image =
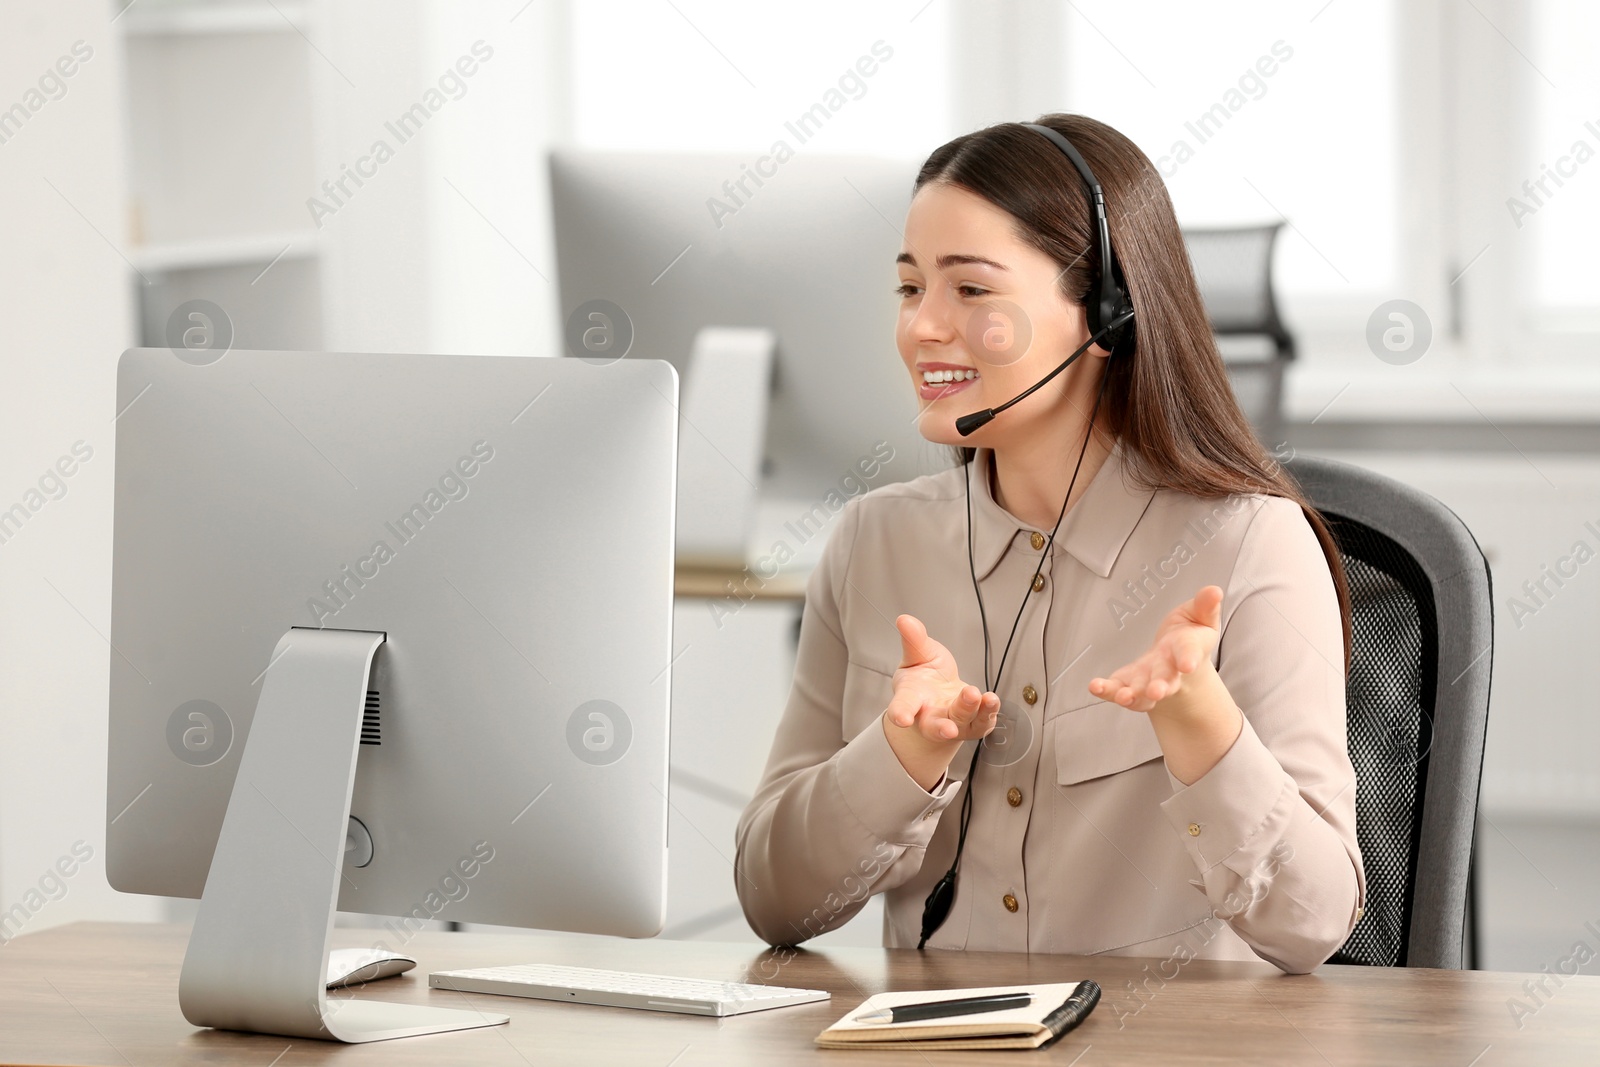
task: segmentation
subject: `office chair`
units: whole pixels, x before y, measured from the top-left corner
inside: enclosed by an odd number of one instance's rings
[[[1352,652],[1346,698],[1349,750],[1356,772],[1357,834],[1365,865],[1368,894],[1365,913],[1331,963],[1459,969],[1474,966],[1475,939],[1472,852],[1489,701],[1493,635],[1492,588],[1489,566],[1472,534],[1454,513],[1429,495],[1364,468],[1323,458],[1295,456],[1284,464],[1331,526],[1346,570],[1352,605]]]
[[[1272,282],[1272,265],[1276,238],[1284,221],[1255,226],[1214,228],[1183,228],[1182,233],[1203,302],[1238,401],[1264,444],[1271,450],[1283,439],[1282,396],[1285,369],[1296,353],[1295,342],[1278,313]]]

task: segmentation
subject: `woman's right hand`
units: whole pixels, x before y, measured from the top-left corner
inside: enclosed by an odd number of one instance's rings
[[[943,645],[929,636],[924,625],[915,617],[904,613],[895,619],[903,644],[902,663],[893,675],[894,695],[883,717],[885,732],[891,747],[909,775],[929,792],[941,779],[962,742],[985,737],[996,725],[1000,703],[998,696],[962,681],[953,655]]]

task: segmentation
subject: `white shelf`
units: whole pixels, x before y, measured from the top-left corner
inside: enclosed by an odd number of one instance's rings
[[[115,21],[126,36],[173,36],[287,32],[303,32],[307,24],[306,3],[287,0],[276,4],[248,2],[151,3],[147,0],[134,0]]]
[[[316,230],[307,230],[149,245],[133,250],[131,260],[139,270],[152,273],[258,263],[264,266],[277,260],[302,259],[317,256],[321,244]]]

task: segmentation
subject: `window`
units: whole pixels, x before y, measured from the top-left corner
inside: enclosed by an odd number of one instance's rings
[[[1307,298],[1366,311],[1400,282],[1397,227],[1398,177],[1394,22],[1391,0],[1340,0],[1330,5],[1248,0],[1220,7],[1176,0],[1121,4],[1106,0],[1077,0],[1069,6],[1066,51],[1071,109],[1106,121],[1134,140],[1160,167],[1182,225],[1253,223],[1284,217],[1290,222],[1277,248],[1277,287],[1291,313]]]
[[[1522,302],[1533,327],[1548,331],[1600,332],[1600,263],[1594,255],[1594,238],[1600,234],[1600,66],[1595,59],[1600,40],[1600,6],[1589,0],[1534,0],[1531,11],[1531,47],[1520,69],[1532,111],[1528,139],[1521,147],[1523,184],[1508,193],[1507,211],[1522,240]]]

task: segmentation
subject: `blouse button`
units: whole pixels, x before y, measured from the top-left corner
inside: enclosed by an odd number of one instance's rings
[[[1018,807],[1022,803],[1023,797],[1022,791],[1018,788],[1014,786],[1007,791],[1006,797],[1008,804],[1013,807]]]
[[[1033,580],[1032,589],[1036,592],[1042,591],[1045,584],[1045,580],[1042,574],[1036,574]]]
[[[1002,899],[1003,906],[1010,912],[1014,913],[1018,911],[1019,905],[1017,898],[1013,894],[1007,893]]]
[[[1024,701],[1029,705],[1033,705],[1037,703],[1038,695],[1037,691],[1032,685],[1028,685],[1023,688],[1022,694]]]
[[[1198,837],[1201,833],[1201,828],[1199,824],[1193,822],[1188,825],[1187,829],[1190,836]]]
[[[1031,533],[1030,540],[1031,545],[1034,550],[1038,550],[1042,549],[1045,543],[1045,536],[1036,531]]]

